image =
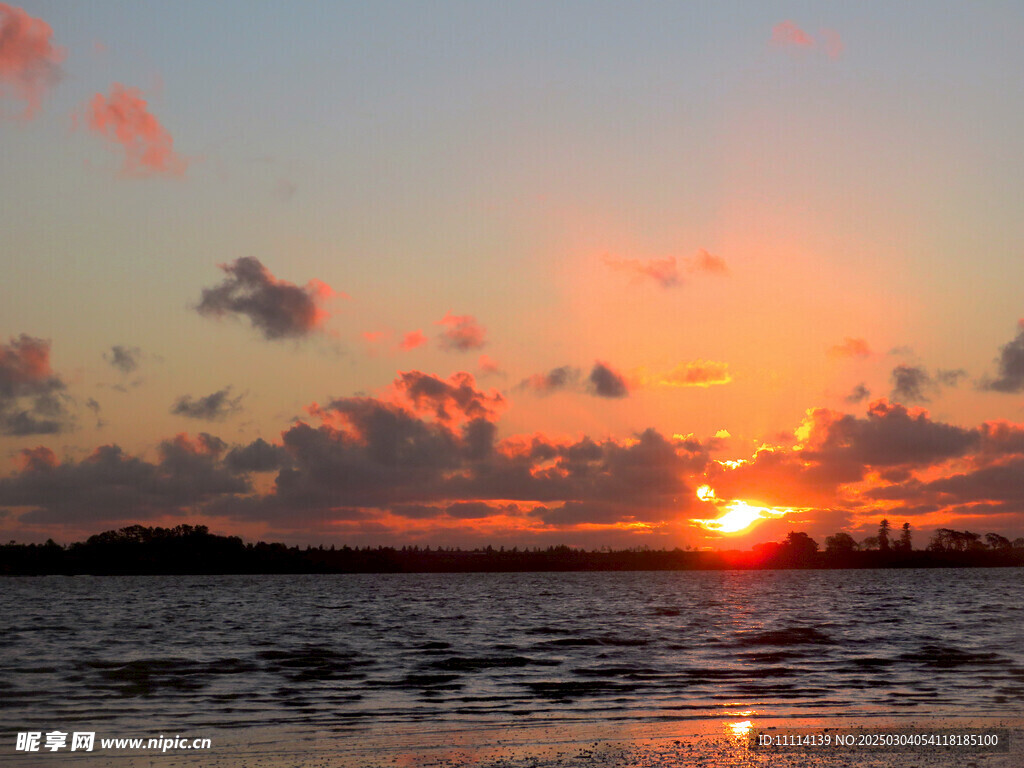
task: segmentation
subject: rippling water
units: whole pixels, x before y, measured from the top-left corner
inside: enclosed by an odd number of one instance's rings
[[[929,570],[160,577],[58,577],[5,579],[0,605],[7,626],[0,639],[0,721],[8,731],[55,723],[127,728],[143,723],[176,728],[289,725],[335,728],[428,720],[469,727],[519,719],[541,723],[608,719],[689,718],[748,712],[764,717],[890,714],[1019,716],[1024,710],[1024,570],[1018,569]]]

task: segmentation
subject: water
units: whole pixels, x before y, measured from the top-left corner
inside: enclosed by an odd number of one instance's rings
[[[344,729],[430,723],[431,727],[486,728],[508,721],[554,723],[704,718],[749,713],[762,717],[943,716],[1018,716],[1024,713],[1024,569],[813,571],[162,577],[57,577],[4,579],[0,607],[6,628],[0,638],[0,720],[4,731],[85,725],[111,732],[268,726]]]

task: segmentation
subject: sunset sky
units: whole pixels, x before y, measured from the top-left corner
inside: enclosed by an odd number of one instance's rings
[[[1010,3],[481,3],[117,2],[0,4],[0,483],[2,540],[68,542],[127,524],[205,523],[213,532],[312,545],[749,547],[799,529],[818,539],[844,529],[861,541],[883,519],[912,525],[920,548],[938,526],[1024,536],[1024,44],[1024,8]],[[737,505],[767,519],[732,535],[714,521]]]

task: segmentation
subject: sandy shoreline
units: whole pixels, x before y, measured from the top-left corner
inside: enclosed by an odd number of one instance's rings
[[[624,722],[447,730],[443,725],[392,728],[389,732],[300,730],[280,728],[259,728],[188,735],[212,737],[213,748],[199,752],[95,752],[91,754],[52,753],[14,754],[6,749],[0,760],[2,766],[75,764],[101,767],[218,768],[463,768],[640,768],[700,766],[730,768],[816,768],[830,766],[882,768],[1016,768],[1024,764],[1024,718],[891,718],[750,720],[761,733],[798,728],[824,733],[856,727],[870,733],[919,732],[954,729],[978,732],[1000,728],[1009,731],[1009,752],[982,754],[949,748],[938,751],[923,749],[895,753],[860,749],[788,751],[752,748],[741,718],[646,723]]]

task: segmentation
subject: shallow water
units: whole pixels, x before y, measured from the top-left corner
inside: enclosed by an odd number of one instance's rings
[[[356,730],[387,725],[469,729],[514,721],[524,724],[723,717],[747,712],[758,717],[941,716],[1020,716],[1024,709],[1024,569],[925,570],[158,577],[57,577],[4,579],[0,607],[7,626],[0,638],[0,721],[7,732],[54,725],[125,729],[291,726]]]

